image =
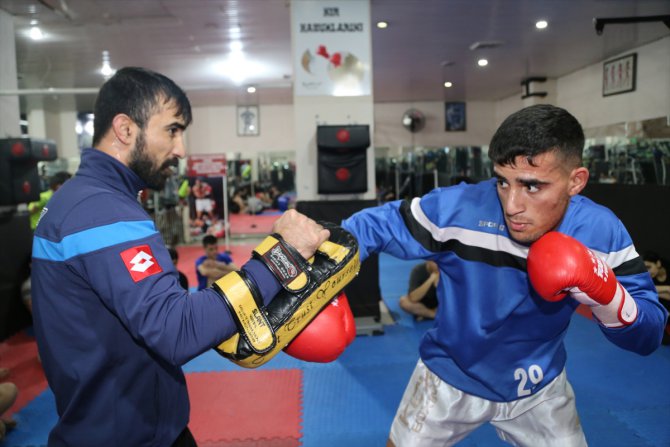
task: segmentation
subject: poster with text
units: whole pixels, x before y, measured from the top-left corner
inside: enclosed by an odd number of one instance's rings
[[[371,95],[371,47],[369,2],[345,0],[328,2],[306,1],[297,0],[291,3],[295,82],[294,87],[296,96],[364,96]]]

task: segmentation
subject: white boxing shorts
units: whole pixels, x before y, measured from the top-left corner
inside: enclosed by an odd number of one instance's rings
[[[574,393],[568,381],[565,370],[537,394],[511,402],[495,402],[465,393],[447,384],[434,374],[419,360],[406,389],[392,424],[389,439],[398,447],[417,447],[452,446],[463,439],[482,424],[489,422],[495,427],[499,437],[513,446],[582,447],[587,445],[576,409]]]

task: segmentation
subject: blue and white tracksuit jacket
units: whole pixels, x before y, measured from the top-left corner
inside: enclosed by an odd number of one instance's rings
[[[358,239],[362,259],[372,252],[384,252],[403,259],[428,259],[438,263],[441,275],[438,290],[439,306],[434,327],[427,332],[420,345],[420,356],[428,368],[449,384],[467,393],[497,402],[508,402],[536,393],[562,372],[566,362],[566,353],[563,341],[572,315],[579,303],[572,298],[553,303],[543,300],[531,287],[526,269],[528,247],[512,241],[506,228],[502,209],[497,195],[495,179],[477,184],[440,188],[410,202],[397,201],[358,212],[342,223]],[[613,269],[618,279],[635,300],[639,310],[637,319],[630,327],[613,329],[600,327],[606,338],[622,348],[645,355],[659,347],[667,314],[659,302],[653,283],[624,226],[611,211],[582,196],[574,196],[557,231],[576,238],[605,260]]]

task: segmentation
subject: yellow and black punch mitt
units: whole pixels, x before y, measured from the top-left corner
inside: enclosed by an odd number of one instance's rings
[[[267,306],[263,306],[262,298],[253,283],[245,277],[243,272],[233,272],[216,281],[213,286],[223,297],[237,323],[239,331],[216,347],[217,352],[243,367],[254,368],[264,364],[285,347],[360,271],[360,263],[357,242],[351,234],[339,226],[329,223],[320,222],[330,233],[330,238],[319,247],[313,257],[306,260],[277,234],[270,235],[253,250],[253,257],[265,263],[282,285],[282,289]]]

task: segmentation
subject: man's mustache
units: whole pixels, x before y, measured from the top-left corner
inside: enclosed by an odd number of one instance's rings
[[[172,159],[168,160],[162,164],[161,169],[170,168],[171,168],[175,173],[178,167],[179,161],[176,157]]]

